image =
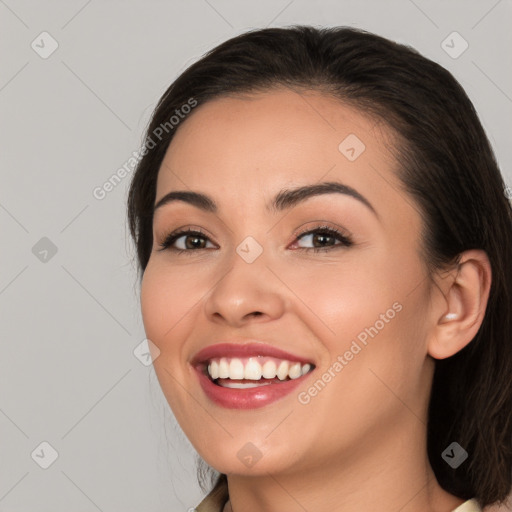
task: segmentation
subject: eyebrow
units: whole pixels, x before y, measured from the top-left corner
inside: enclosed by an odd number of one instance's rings
[[[378,214],[372,205],[366,198],[353,188],[338,182],[324,182],[318,184],[308,185],[290,189],[281,190],[272,200],[270,204],[266,204],[267,211],[273,213],[277,213],[293,207],[312,197],[327,194],[337,193],[349,196],[359,201],[374,213],[378,218]],[[176,201],[180,201],[188,203],[206,212],[218,213],[218,206],[212,198],[205,194],[191,191],[172,191],[161,198],[154,207],[154,212],[165,205]]]

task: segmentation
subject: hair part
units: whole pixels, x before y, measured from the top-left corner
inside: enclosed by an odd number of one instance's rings
[[[436,362],[428,417],[427,446],[429,459],[439,484],[447,491],[463,499],[476,497],[482,506],[504,501],[512,487],[512,291],[512,210],[494,153],[472,103],[459,83],[446,69],[424,57],[414,49],[360,29],[344,27],[320,28],[299,25],[286,28],[270,28],[250,31],[223,42],[184,71],[165,92],[156,107],[147,130],[147,138],[193,96],[200,105],[218,97],[268,91],[283,86],[295,90],[311,90],[328,94],[383,123],[394,135],[396,143],[391,149],[396,160],[396,174],[406,194],[413,199],[423,219],[422,257],[430,279],[439,270],[457,262],[462,251],[481,248],[488,254],[492,270],[492,282],[487,308],[481,327],[472,341],[456,355]],[[175,130],[165,135],[156,147],[142,157],[132,178],[127,205],[130,231],[136,245],[139,272],[143,273],[150,257],[153,242],[152,225],[158,172]],[[455,440],[469,453],[468,459],[454,470],[443,460],[441,454]],[[225,475],[220,474],[216,482],[225,481]]]

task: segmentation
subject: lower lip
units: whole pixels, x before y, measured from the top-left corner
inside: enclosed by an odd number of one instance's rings
[[[310,372],[298,378],[273,384],[268,384],[257,387],[242,389],[236,389],[223,387],[216,384],[205,375],[200,369],[196,368],[201,387],[207,396],[214,402],[222,407],[234,409],[250,409],[261,408],[282,398],[289,394],[301,384],[310,374]]]

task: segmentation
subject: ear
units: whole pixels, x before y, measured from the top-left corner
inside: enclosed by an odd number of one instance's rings
[[[435,359],[445,359],[455,354],[468,345],[477,333],[483,320],[487,305],[492,277],[491,267],[487,254],[482,250],[470,250],[461,254],[460,260],[457,268],[450,272],[440,285],[443,297],[436,304],[432,311],[436,316],[434,330],[428,341],[428,354]]]

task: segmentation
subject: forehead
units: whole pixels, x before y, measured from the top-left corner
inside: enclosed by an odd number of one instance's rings
[[[287,89],[277,89],[250,95],[220,97],[197,107],[179,126],[167,151],[158,175],[156,201],[171,190],[195,189],[215,196],[236,188],[240,193],[245,189],[254,197],[292,185],[299,186],[317,182],[324,178],[342,182],[355,188],[364,188],[367,194],[378,193],[383,181],[394,182],[394,160],[383,142],[391,140],[390,133],[382,123],[333,97],[314,91],[297,92]]]

